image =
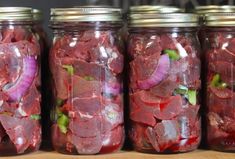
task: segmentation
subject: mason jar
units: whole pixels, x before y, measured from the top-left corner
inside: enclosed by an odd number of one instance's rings
[[[39,43],[35,35],[32,31],[33,20],[30,8],[16,7],[1,7],[0,10],[0,80],[0,155],[12,155],[35,151],[39,149],[41,140],[40,109],[41,98],[40,91],[40,64],[39,66],[40,58],[40,48]]]
[[[89,154],[108,153],[117,151],[122,147],[124,140],[123,105],[123,79],[122,75],[124,64],[124,54],[123,42],[120,35],[120,31],[122,24],[121,9],[102,7],[82,7],[80,8],[56,8],[51,10],[51,26],[54,31],[53,45],[50,54],[50,68],[52,73],[53,91],[53,109],[51,116],[53,120],[52,131],[52,143],[56,151],[68,154]]]
[[[171,153],[186,152],[194,150],[198,147],[201,137],[201,126],[199,110],[200,108],[200,90],[201,86],[200,69],[200,46],[197,38],[198,16],[194,14],[178,13],[146,13],[138,14],[134,13],[129,15],[129,34],[128,45],[130,84],[129,82],[130,110],[130,122],[129,135],[136,151],[151,153]]]
[[[206,92],[207,94],[206,98],[207,114],[206,113],[207,121],[207,141],[209,148],[216,150],[223,151],[235,151],[235,135],[234,137],[235,129],[235,116],[234,101],[235,97],[234,93],[235,71],[235,29],[235,13],[217,13],[215,14],[209,14],[206,16],[205,41],[204,46],[205,50],[206,62],[206,81],[204,84],[206,88]]]

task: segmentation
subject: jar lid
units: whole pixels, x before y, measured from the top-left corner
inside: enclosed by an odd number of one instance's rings
[[[141,5],[139,6],[134,6],[130,7],[130,13],[183,13],[185,10],[184,9],[173,6],[156,5],[153,6],[149,5]]]
[[[41,21],[42,20],[42,16],[43,14],[41,10],[37,9],[32,9],[33,19],[35,21]]]
[[[106,21],[117,22],[122,21],[122,10],[118,8],[113,8],[102,6],[96,6],[98,7],[90,6],[81,6],[83,7],[65,8],[55,8],[51,9],[51,21],[54,22],[89,22],[102,21]]]
[[[31,8],[23,7],[0,7],[0,21],[31,21],[32,19],[32,10]]]
[[[220,6],[216,5],[209,5],[207,6],[197,6],[195,10],[195,13],[200,14],[215,13],[222,13],[235,12],[235,6],[231,5],[224,5]]]
[[[205,17],[205,25],[208,26],[235,26],[235,13],[209,13],[210,14],[206,14]]]
[[[197,14],[185,13],[158,13],[154,14],[150,13],[144,14],[146,13],[136,14],[135,13],[129,15],[129,26],[132,27],[194,27],[198,26],[199,18]]]

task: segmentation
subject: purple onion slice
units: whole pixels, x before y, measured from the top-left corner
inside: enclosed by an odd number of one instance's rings
[[[23,95],[24,95],[31,85],[35,77],[35,75],[37,71],[37,63],[35,57],[30,56],[23,58],[23,66],[22,73],[15,83],[11,86],[3,91],[6,93],[7,93],[12,101],[17,101],[21,99]]]
[[[159,60],[158,65],[151,76],[147,79],[139,81],[137,81],[138,87],[141,89],[149,89],[154,86],[158,84],[163,80],[165,79],[167,75],[170,68],[170,59],[168,55],[166,54],[164,55],[162,55]]]

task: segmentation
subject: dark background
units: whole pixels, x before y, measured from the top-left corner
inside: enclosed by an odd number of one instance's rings
[[[191,8],[198,5],[204,5],[215,4],[219,5],[226,4],[234,4],[235,0],[0,0],[0,6],[26,6],[35,8],[43,10],[44,18],[44,27],[48,33],[51,33],[47,26],[48,26],[48,22],[50,18],[50,8],[57,7],[69,7],[83,5],[110,5],[116,7],[120,7],[127,11],[129,6],[134,5],[146,4],[151,5],[158,5],[162,4],[167,5],[172,5],[184,8]]]

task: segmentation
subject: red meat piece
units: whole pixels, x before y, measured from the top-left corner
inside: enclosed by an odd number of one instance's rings
[[[222,61],[216,61],[209,63],[209,70],[214,72],[220,74],[221,78],[221,80],[227,83],[228,84],[229,84],[233,85],[235,72],[235,68],[233,64],[228,62]]]
[[[169,148],[171,150],[175,152],[184,152],[197,149],[197,148],[200,143],[201,138],[199,137],[192,137],[188,139],[184,139],[180,140],[179,144],[173,146]]]
[[[162,49],[162,50],[169,49],[176,50],[176,46],[174,40],[173,42],[173,37],[170,36],[172,35],[162,34],[160,37],[161,41],[160,41]]]
[[[148,139],[152,145],[154,149],[158,152],[160,152],[160,150],[159,143],[158,143],[156,134],[153,128],[149,127],[145,130],[147,131],[145,132]]]
[[[163,151],[170,147],[171,146],[175,144],[179,143],[180,136],[180,132],[178,122],[174,120],[163,120],[162,122],[157,124],[154,128],[154,130],[156,134],[157,141],[159,145],[160,150]]]
[[[113,152],[119,150],[122,146],[124,142],[125,132],[124,133],[124,128],[123,126],[119,126],[110,132],[108,132],[104,134],[102,134],[102,150],[101,148],[100,153],[105,153],[110,152],[108,153]]]
[[[71,130],[72,134],[78,136],[76,137],[87,138],[96,137],[101,131],[102,125],[101,121],[101,117],[99,116],[95,116],[83,114],[81,114],[81,115],[71,119],[69,125],[69,129]]]
[[[223,88],[219,88],[209,87],[209,88],[213,94],[214,94],[219,98],[225,99],[230,98],[232,98],[234,95],[233,91],[229,90],[231,89]]]
[[[82,78],[78,76],[75,75],[71,77],[72,85],[72,93],[73,93],[72,95],[75,99],[76,97],[81,98],[85,98],[95,96],[100,96],[101,94],[102,89],[101,88],[101,83],[97,81],[88,81],[83,78]]]
[[[129,39],[130,39],[128,46],[128,52],[130,57],[133,58],[137,56],[142,54],[144,47],[144,40],[143,35],[138,34],[132,35],[134,34],[131,34]]]
[[[154,54],[160,54],[162,50],[161,44],[161,40],[159,36],[155,35],[151,35],[150,37],[146,37],[145,47],[145,51],[144,55],[148,56]]]
[[[39,92],[35,86],[33,85],[29,90],[27,94],[21,99],[21,103],[22,102],[18,109],[20,109],[25,113],[19,113],[23,116],[30,116],[32,114],[40,114],[41,112],[41,96]]]
[[[233,63],[234,65],[235,61],[235,53],[231,52],[226,49],[212,49],[214,50],[209,50],[207,53],[207,57],[208,61],[212,61],[211,62],[220,60],[221,61],[227,61],[225,62]]]
[[[92,97],[88,98],[73,98],[72,103],[71,110],[76,112],[80,114],[89,115],[99,114],[101,112],[102,108],[101,98],[99,97]]]
[[[75,145],[76,148],[78,153],[81,154],[87,155],[91,154],[95,154],[99,153],[102,147],[102,141],[101,134],[99,132],[95,132],[97,133],[95,137],[83,138],[85,137],[79,137],[73,134],[71,136],[71,143]]]
[[[226,99],[220,98],[214,94],[209,92],[208,95],[207,100],[208,110],[209,112],[213,112],[218,114],[222,116],[227,116],[233,118],[235,117],[234,103],[234,101],[235,103],[234,98],[228,98]]]
[[[228,133],[235,133],[235,119],[224,116],[223,122],[224,121],[221,127],[221,129]]]
[[[113,73],[117,74],[122,73],[124,66],[124,56],[117,51],[119,50],[114,50],[117,52],[114,52],[110,53],[108,61],[108,67]]]
[[[147,129],[147,126],[141,124],[135,123],[132,122],[131,125],[131,129],[130,127],[129,134],[130,138],[134,144],[135,148],[143,149],[147,149],[152,150],[152,145],[149,140],[146,133]]]
[[[57,67],[57,69],[53,76],[56,92],[57,99],[58,98],[63,100],[68,98],[70,90],[71,78],[68,72],[64,69],[60,67]]]
[[[167,120],[171,119],[176,116],[180,114],[182,110],[182,99],[180,95],[176,95],[178,96],[173,96],[168,99],[165,99],[167,100],[161,102],[158,106],[157,109],[155,109],[153,113],[154,113],[154,116],[158,119],[163,120]]]
[[[156,52],[158,53],[154,53],[150,56],[146,57],[140,57],[142,56],[137,57],[130,63],[131,71],[131,78],[133,78],[132,81],[135,82],[138,80],[144,80],[149,78],[152,74],[158,65],[158,60],[160,57],[160,53]]]
[[[165,98],[171,96],[175,89],[178,87],[179,83],[175,82],[177,81],[173,81],[171,80],[167,79],[163,81],[159,84],[158,85],[151,88],[150,91],[153,95],[157,95],[156,96]]]
[[[228,43],[227,50],[233,53],[234,56],[235,54],[235,38],[232,38]]]
[[[106,103],[108,104],[104,104],[104,107],[101,113],[102,115],[102,133],[111,131],[112,130],[118,126],[119,125],[123,124],[124,120],[123,122],[123,111],[120,107],[120,106],[113,103]]]
[[[130,119],[136,122],[146,124],[152,126],[154,126],[156,123],[156,121],[153,115],[153,111],[152,113],[151,109],[148,110],[140,108],[130,113]],[[133,105],[133,103],[130,104]]]
[[[18,153],[22,153],[26,151],[31,145],[36,145],[36,143],[40,143],[41,142],[37,140],[40,140],[41,132],[39,131],[40,127],[39,123],[35,120],[31,120],[30,118],[20,118],[22,119],[17,118],[2,114],[1,116],[0,114],[0,121],[2,125],[6,131],[7,134],[16,147]],[[37,137],[33,136],[36,135],[37,135]],[[36,132],[36,133],[33,132],[37,131]],[[36,137],[37,141],[35,139]]]

